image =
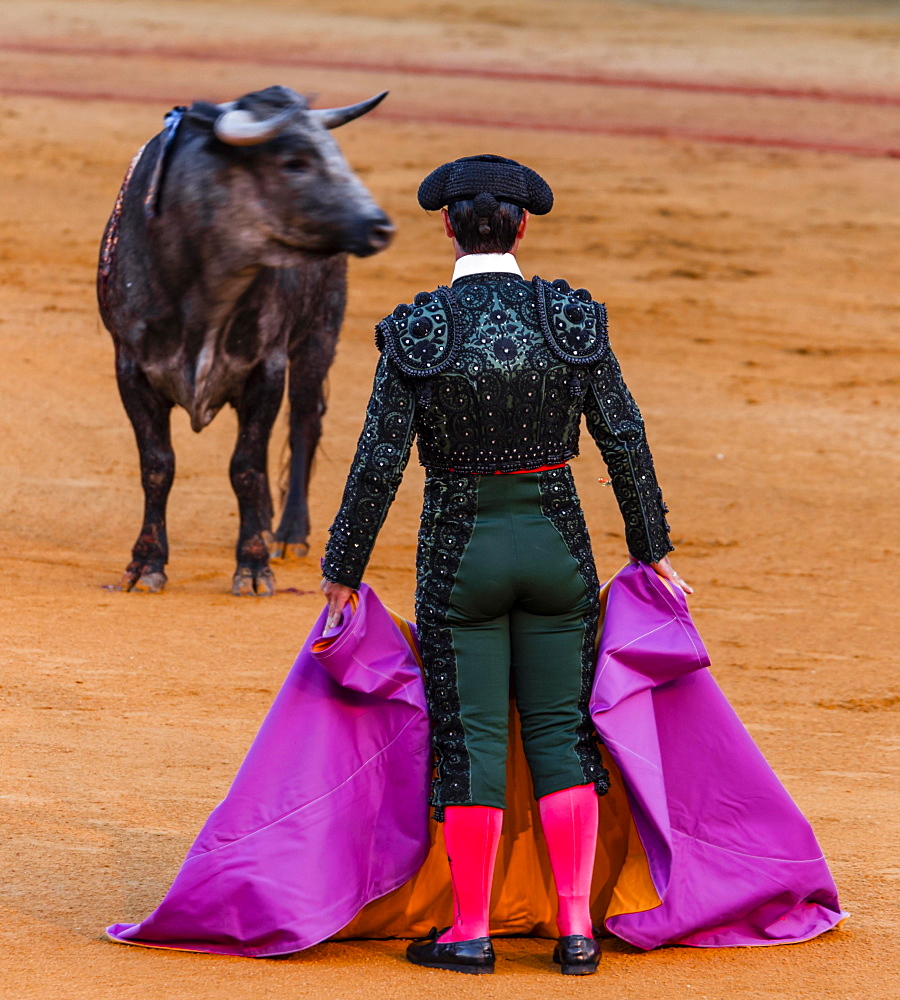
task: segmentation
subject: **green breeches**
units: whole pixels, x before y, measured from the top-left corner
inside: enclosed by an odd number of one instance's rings
[[[504,808],[509,700],[513,693],[521,721],[522,738],[536,797],[592,781],[602,793],[608,787],[588,710],[598,612],[596,575],[581,511],[568,468],[542,472],[491,476],[428,476],[419,544],[417,614],[437,762],[434,805],[474,804]]]

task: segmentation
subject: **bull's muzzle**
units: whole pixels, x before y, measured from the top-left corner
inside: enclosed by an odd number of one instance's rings
[[[363,221],[358,225],[351,249],[354,255],[362,257],[373,255],[385,249],[391,241],[395,232],[395,228],[388,217],[383,212]]]

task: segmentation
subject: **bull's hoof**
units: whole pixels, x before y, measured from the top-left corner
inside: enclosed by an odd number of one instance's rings
[[[308,555],[310,547],[305,541],[291,543],[281,540],[273,539],[268,544],[269,553],[272,558],[281,560],[302,559]]]
[[[163,572],[143,573],[131,588],[131,592],[153,594],[162,592],[166,586],[167,578]]]
[[[269,597],[275,595],[275,580],[274,575],[268,566],[254,572],[250,567],[239,567],[233,576],[232,594],[241,597]]]
[[[162,571],[150,571],[138,572],[127,570],[126,571],[115,589],[126,592],[152,594],[161,593],[165,588],[167,581],[167,575]]]

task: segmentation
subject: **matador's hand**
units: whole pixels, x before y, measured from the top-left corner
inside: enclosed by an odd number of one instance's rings
[[[343,609],[354,592],[352,588],[340,584],[323,577],[320,587],[326,598],[328,607],[328,615],[326,621],[326,631],[337,626],[341,619]]]
[[[672,566],[667,555],[663,559],[656,563],[651,563],[650,566],[658,575],[669,581],[687,594],[693,594],[693,589],[679,575]]]

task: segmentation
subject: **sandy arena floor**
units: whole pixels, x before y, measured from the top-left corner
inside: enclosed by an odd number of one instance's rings
[[[896,598],[889,591],[897,531],[898,161],[900,146],[900,12],[896,3],[769,0],[695,3],[559,0],[225,2],[0,0],[0,342],[3,360],[0,411],[0,681],[2,696],[0,995],[11,1000],[389,998],[598,996],[618,1000],[761,998],[886,998],[898,995],[897,725]],[[574,982],[551,973],[547,941],[500,941],[497,975],[486,982],[408,967],[401,942],[328,943],[280,963],[145,951],[106,943],[103,925],[143,917],[161,897],[201,822],[224,792],[319,606],[317,563],[354,446],[376,357],[371,326],[398,301],[448,279],[450,258],[436,223],[413,204],[418,180],[443,159],[489,150],[533,163],[555,187],[557,208],[532,228],[520,256],[526,275],[565,276],[608,302],[615,347],[642,408],[671,512],[678,570],[697,588],[691,605],[726,693],[817,831],[853,919],[803,946],[712,951],[671,948],[647,954],[608,940],[600,976]],[[311,558],[276,566],[281,593],[268,602],[228,596],[237,514],[226,471],[236,423],[228,411],[199,437],[175,414],[178,473],[170,504],[170,588],[158,598],[112,593],[139,526],[141,500],[134,440],[114,385],[111,342],[98,320],[93,288],[98,240],[128,161],[172,104],[231,97],[276,82],[319,95],[319,105],[348,103],[390,87],[384,108],[339,133],[344,150],[400,230],[386,254],[352,264],[350,306],[330,386],[330,408],[312,490],[314,529]],[[411,467],[376,549],[368,579],[390,605],[411,616],[414,544],[421,471]],[[588,448],[575,465],[603,574],[625,561],[613,498],[596,485],[601,460]],[[284,458],[284,417],[271,444],[273,469]]]

